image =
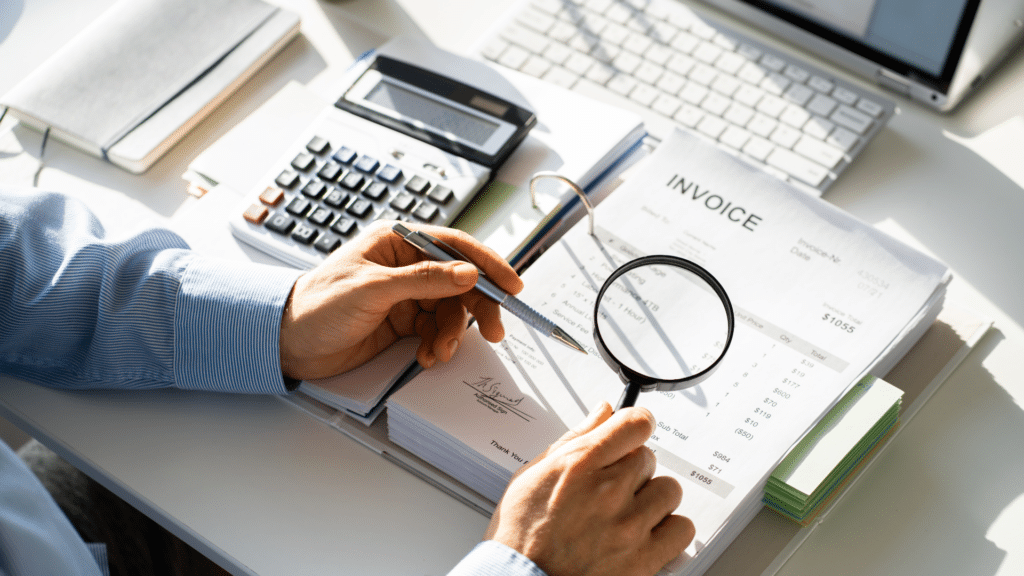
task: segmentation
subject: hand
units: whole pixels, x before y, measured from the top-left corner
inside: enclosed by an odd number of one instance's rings
[[[682,489],[676,480],[666,477],[652,478],[655,470],[655,455],[643,444],[654,431],[655,422],[650,412],[642,408],[626,408],[613,414],[610,406],[605,402],[579,427],[567,433],[536,459],[514,476],[487,530],[486,538],[496,540],[524,554],[551,576],[586,575],[653,575],[688,546],[696,532],[690,519],[672,513],[681,501]]]
[[[417,351],[417,360],[425,367],[450,359],[464,336],[470,313],[477,319],[480,333],[491,342],[499,342],[504,335],[498,305],[472,289],[478,277],[477,268],[466,262],[432,262],[393,232],[390,224],[380,223],[367,229],[353,241],[342,246],[320,265],[297,280],[283,314],[280,337],[281,364],[283,375],[298,379],[313,379],[335,375],[359,366],[403,336],[420,335],[422,341]],[[483,270],[493,282],[513,294],[522,290],[522,282],[509,265],[495,253],[462,231],[430,226],[417,226],[422,230],[453,246]]]

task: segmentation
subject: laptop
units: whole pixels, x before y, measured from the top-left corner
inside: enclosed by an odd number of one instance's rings
[[[699,4],[713,6],[773,35],[800,46],[878,84],[942,112],[950,111],[984,80],[1024,37],[1024,3],[1019,0],[695,0]]]

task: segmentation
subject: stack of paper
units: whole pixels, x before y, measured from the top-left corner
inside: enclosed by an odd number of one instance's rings
[[[525,271],[522,300],[555,321],[583,346],[593,346],[591,313],[597,289],[613,268],[638,255],[668,253],[695,260],[718,278],[731,297],[737,318],[732,346],[714,375],[697,387],[675,392],[643,394],[637,403],[650,409],[659,424],[648,444],[657,454],[660,474],[675,477],[685,488],[679,512],[691,518],[698,530],[693,545],[668,568],[672,574],[702,574],[760,509],[767,479],[793,446],[868,373],[885,373],[936,318],[951,275],[944,265],[828,204],[785,185],[693,137],[678,132],[658,146],[624,185],[596,208],[595,236],[588,235],[586,222],[572,229]],[[423,372],[390,398],[388,422],[393,441],[426,459],[460,481],[497,499],[501,483],[569,428],[579,423],[600,400],[614,402],[622,390],[621,381],[593,349],[585,356],[552,341],[505,314],[506,338],[499,346],[475,341],[480,336],[470,333],[454,361]],[[652,304],[670,303],[673,293],[651,295]]]
[[[856,385],[793,449],[771,475],[766,488],[764,501],[770,508],[803,525],[809,524],[844,484],[851,475],[898,425],[902,391],[883,381],[869,376]]]

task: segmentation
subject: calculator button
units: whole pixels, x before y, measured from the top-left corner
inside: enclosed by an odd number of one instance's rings
[[[339,208],[345,205],[348,200],[348,194],[339,190],[333,190],[324,197],[323,202],[325,204],[332,207]]]
[[[330,223],[334,216],[333,212],[325,208],[318,208],[309,216],[308,220],[312,223],[318,226],[325,226]]]
[[[402,176],[402,170],[399,168],[389,164],[382,167],[377,174],[377,178],[382,181],[386,182],[390,184],[395,184]]]
[[[291,214],[301,217],[305,215],[309,210],[311,203],[307,200],[300,197],[295,197],[286,207],[286,211]]]
[[[385,210],[374,219],[376,220],[407,221],[407,218],[397,211],[389,208]]]
[[[342,164],[349,164],[355,160],[357,153],[353,149],[343,146],[333,155],[333,159]]]
[[[289,189],[295,186],[300,181],[298,174],[291,170],[283,170],[275,180],[275,183],[282,188]]]
[[[426,222],[432,222],[437,216],[440,210],[437,206],[427,203],[423,203],[411,214],[419,220]]]
[[[318,175],[320,178],[326,181],[332,182],[336,181],[343,172],[343,168],[339,164],[332,162],[328,162],[319,170]]]
[[[318,136],[314,136],[305,147],[308,151],[318,155],[323,154],[329,150],[330,146],[329,141],[324,138]]]
[[[301,152],[291,161],[291,166],[297,170],[302,171],[306,171],[315,166],[316,162],[315,156],[307,152]]]
[[[334,232],[343,236],[348,236],[358,229],[358,225],[356,221],[346,217],[342,217],[329,228]]]
[[[426,192],[430,186],[429,181],[420,176],[413,176],[405,185],[405,189],[416,194],[422,194]]]
[[[350,172],[340,181],[340,185],[345,188],[351,190],[358,190],[363,186],[367,179],[363,175],[356,172]]]
[[[276,214],[265,222],[265,227],[280,234],[285,235],[289,233],[294,228],[296,223],[295,220],[284,214]]]
[[[394,209],[403,212],[407,212],[412,209],[416,202],[416,198],[410,194],[405,192],[401,192],[390,202],[390,206]]]
[[[378,202],[388,195],[389,189],[387,185],[382,182],[373,182],[362,192],[363,196]]]
[[[245,210],[242,217],[247,221],[253,224],[261,224],[270,213],[269,209],[263,205],[254,203]]]
[[[354,167],[364,172],[371,174],[375,172],[380,165],[379,161],[371,157],[363,155],[356,163]]]
[[[322,181],[316,180],[311,180],[301,190],[302,194],[312,199],[317,199],[325,193],[327,186]]]
[[[428,196],[431,200],[445,206],[455,196],[452,190],[443,186],[435,186]]]
[[[347,207],[346,211],[350,214],[359,218],[364,218],[371,213],[373,207],[370,201],[363,199],[357,199]]]
[[[308,226],[302,225],[298,225],[290,237],[297,242],[305,245],[309,245],[315,240],[319,233],[314,229]]]
[[[342,241],[336,237],[328,235],[324,235],[314,244],[314,248],[322,253],[329,254],[338,248],[342,243]]]
[[[283,190],[281,188],[273,187],[268,187],[260,194],[259,198],[262,203],[271,206],[275,206],[284,199],[285,195]]]

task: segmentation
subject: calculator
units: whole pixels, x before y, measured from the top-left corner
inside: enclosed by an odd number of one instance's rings
[[[347,76],[353,79],[336,103],[320,114],[250,192],[230,221],[233,234],[245,243],[300,269],[313,267],[377,219],[449,226],[481,189],[537,122],[535,114],[502,98],[414,64],[381,55],[370,55],[357,62]]]

